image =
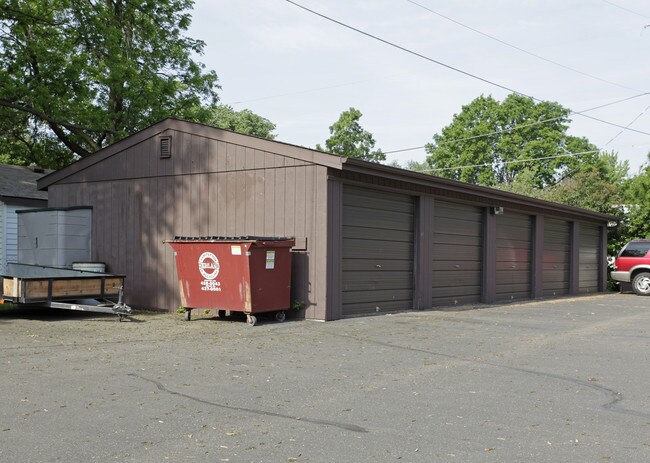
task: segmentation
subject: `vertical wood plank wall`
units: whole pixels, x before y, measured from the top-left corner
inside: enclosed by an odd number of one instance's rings
[[[326,319],[326,286],[327,168],[288,157],[181,132],[169,131],[173,138],[173,153],[170,159],[159,159],[157,136],[107,159],[99,166],[87,169],[49,188],[49,207],[88,205],[93,206],[93,258],[107,263],[109,271],[127,274],[125,291],[128,303],[136,307],[174,309],[180,304],[173,252],[163,241],[178,236],[254,235],[263,236],[289,236],[307,240],[307,251],[294,254],[294,299],[305,302],[307,318]]]

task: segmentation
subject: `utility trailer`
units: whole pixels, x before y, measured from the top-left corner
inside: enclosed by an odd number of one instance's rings
[[[123,303],[123,288],[125,276],[55,267],[28,264],[10,263],[7,267],[7,275],[2,275],[3,281],[3,289],[2,298],[7,302],[36,305],[62,309],[114,314],[118,316],[120,321],[132,313],[131,307]]]

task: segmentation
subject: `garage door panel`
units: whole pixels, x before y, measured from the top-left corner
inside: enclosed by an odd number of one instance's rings
[[[433,271],[442,271],[446,272],[453,271],[459,271],[463,272],[468,271],[481,271],[482,265],[480,261],[472,260],[462,261],[464,260],[456,260],[452,261],[436,261],[436,269]]]
[[[564,251],[556,251],[544,249],[544,253],[543,260],[545,264],[553,264],[551,263],[563,264],[568,263],[569,257],[569,253]]]
[[[414,205],[411,197],[406,195],[398,195],[391,193],[357,187],[347,186],[345,188],[344,206],[370,209],[374,209],[382,211],[394,211],[401,212],[407,210],[413,212]]]
[[[569,294],[569,282],[570,274],[569,270],[570,252],[570,224],[566,221],[549,218],[545,218],[544,222],[543,239],[543,254],[542,275],[543,285],[542,292],[544,296],[554,296]]]
[[[515,285],[524,284],[529,284],[530,278],[527,271],[515,270],[503,270],[497,272],[496,279],[496,285],[506,285],[511,284]]]
[[[412,272],[413,270],[411,261],[405,260],[398,260],[378,259],[374,260],[354,259],[345,258],[342,263],[342,269],[344,272],[351,271],[351,272],[358,271],[389,271]]]
[[[510,284],[506,285],[496,285],[496,291],[500,296],[499,300],[502,301],[513,300],[530,299],[530,285],[526,283],[527,284],[520,284],[514,285]]]
[[[529,261],[507,261],[503,262],[496,262],[496,270],[506,272],[512,271],[525,272],[523,274],[530,273],[533,264]],[[528,276],[529,280],[530,278],[529,274]]]
[[[479,222],[482,220],[483,210],[478,207],[474,207],[463,203],[459,203],[437,200],[435,204],[436,212],[436,217],[443,218],[457,218],[459,215],[458,211],[462,209],[462,217],[468,221],[473,222]]]
[[[343,189],[342,238],[342,302],[343,316],[370,314],[379,311],[407,309],[413,308],[414,206],[414,199],[409,196],[344,185]]]
[[[412,300],[412,290],[394,290],[385,290],[353,291],[343,292],[342,299],[344,306],[348,304],[355,304],[355,309],[362,309],[362,304],[366,304],[366,307],[370,313],[376,312],[376,307],[380,307],[380,310],[385,310],[390,306],[391,310],[399,307],[394,306],[396,302],[406,302],[410,303]],[[404,304],[399,308],[404,309]]]
[[[604,265],[604,256],[601,256],[600,249],[600,226],[587,223],[580,223],[579,226],[579,287],[579,292],[583,293],[588,292],[597,292],[599,288],[599,277],[601,265]]]
[[[481,297],[483,248],[483,210],[479,207],[465,204],[436,201],[434,207],[433,254],[434,258],[432,266],[432,305],[437,306],[476,302],[480,301]]]
[[[560,272],[552,274],[546,281],[547,282],[549,287],[557,287],[558,283],[568,287],[568,284],[566,280],[566,277],[568,277],[568,271],[566,272],[560,273]]]
[[[406,212],[389,211],[384,213],[378,213],[377,209],[357,208],[351,208],[344,206],[343,217],[343,223],[347,226],[369,228],[394,230],[413,231],[412,213]]]
[[[462,218],[440,217],[436,215],[438,220],[434,225],[435,234],[455,235],[476,237],[481,236],[482,230],[482,215],[468,214]],[[472,217],[477,217],[476,219],[472,219]]]
[[[386,288],[395,290],[400,289],[413,289],[413,281],[412,274],[401,272],[377,271],[359,271],[357,272],[351,272],[347,275],[343,285],[343,291],[354,291],[385,290]]]
[[[480,287],[482,278],[481,271],[461,270],[463,271],[433,271],[431,276],[439,289],[439,294],[441,294],[440,288],[452,288],[476,286]],[[464,293],[464,290],[459,293]]]
[[[531,216],[506,211],[505,215],[496,215],[496,299],[500,301],[529,298],[531,294],[532,256],[532,225]]]
[[[549,272],[548,276],[550,277],[551,276],[555,273],[568,272],[570,267],[571,266],[567,263],[554,263],[550,262],[552,263],[544,263],[543,268],[543,270],[553,271],[555,272]]]
[[[480,262],[482,257],[482,247],[474,246],[468,246],[446,245],[440,244],[434,246],[435,252],[438,253],[439,259],[435,259],[436,263],[446,256],[454,256],[454,259],[460,261],[476,261]]]
[[[434,245],[438,245],[467,246],[471,246],[482,247],[480,236],[464,235],[452,235],[440,233],[436,233],[434,236]]]
[[[350,239],[354,238],[364,240],[373,239],[371,240],[378,239],[388,241],[392,241],[413,242],[413,231],[382,229],[378,229],[365,227],[345,226],[343,228],[343,235]]]
[[[412,261],[413,251],[411,243],[388,241],[365,239],[367,240],[353,239],[345,239],[343,242],[343,254],[346,259],[369,259],[374,261],[378,258],[384,259],[407,260]]]

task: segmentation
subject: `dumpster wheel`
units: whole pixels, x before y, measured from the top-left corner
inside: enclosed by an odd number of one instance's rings
[[[257,318],[253,315],[247,314],[247,324],[251,327],[255,326],[255,325],[257,322]]]
[[[280,322],[284,322],[286,318],[286,315],[284,311],[278,311],[280,312],[276,312],[275,317],[276,321]]]

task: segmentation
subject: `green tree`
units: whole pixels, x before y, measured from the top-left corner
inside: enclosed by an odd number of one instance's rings
[[[0,163],[5,164],[26,165],[36,165],[51,169],[60,169],[74,160],[73,154],[58,142],[56,138],[42,124],[32,119],[27,114],[19,115],[0,107]]]
[[[628,235],[629,238],[650,238],[650,154],[649,152],[647,161],[642,167],[638,175],[629,180],[626,191],[626,197]]]
[[[554,102],[536,102],[532,99],[511,93],[502,103],[489,96],[481,96],[462,108],[461,112],[453,117],[452,123],[433,137],[434,142],[426,145],[427,159],[432,174],[471,183],[489,186],[510,185],[524,172],[531,172],[536,186],[541,188],[555,183],[569,171],[575,170],[584,162],[591,163],[595,157],[596,147],[583,138],[567,135],[569,110]],[[594,152],[575,156],[570,153]]]
[[[386,160],[385,154],[379,149],[373,150],[375,146],[375,140],[371,133],[363,129],[359,123],[362,113],[357,109],[351,107],[350,109],[341,113],[339,120],[329,127],[331,136],[325,142],[325,148],[317,144],[316,149],[347,157],[355,158],[373,162],[378,162]]]
[[[537,173],[531,169],[524,169],[511,184],[497,186],[501,189],[537,198],[592,210],[598,212],[620,216],[624,215],[623,204],[625,200],[625,187],[627,182],[628,168],[628,161],[620,162],[616,153],[608,152],[598,153],[591,163],[581,163],[574,170],[564,172],[564,176],[554,184],[541,189],[538,185]]]
[[[192,59],[203,52],[204,42],[183,36],[190,23],[191,0],[0,0],[0,107],[15,117],[15,131],[37,129],[30,133],[30,143],[55,140],[77,156],[83,157],[168,116],[174,116],[201,122],[208,119],[210,112],[206,106],[217,102],[217,75],[212,71],[206,72],[203,65]]]
[[[211,113],[209,118],[206,123],[213,126],[245,134],[273,140],[277,136],[272,132],[276,129],[276,125],[267,119],[254,113],[250,110],[246,109],[239,111],[234,110],[230,105],[216,105],[211,108]]]

